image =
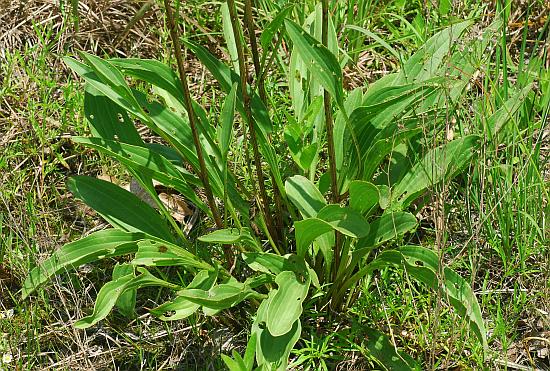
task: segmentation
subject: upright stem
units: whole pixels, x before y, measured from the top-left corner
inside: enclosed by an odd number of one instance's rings
[[[251,49],[255,71],[256,79],[256,83],[261,100],[266,104],[266,95],[263,80],[258,79],[261,75],[261,67],[259,55],[259,51],[255,31],[252,12],[252,5],[251,0],[245,0],[245,21],[249,36]]]
[[[335,150],[334,145],[333,122],[330,93],[326,90],[324,90],[324,108],[327,137],[329,161],[329,167],[331,182],[331,194],[333,204],[339,204],[339,194],[337,180],[336,167]],[[328,0],[322,0],[322,43],[328,47]],[[337,274],[340,260],[341,240],[341,235],[335,230],[335,239],[334,260],[335,264],[333,274],[333,279],[335,279]]]
[[[248,92],[247,85],[248,70],[243,47],[240,37],[238,19],[234,0],[228,0],[228,5],[233,32],[235,36],[235,42],[238,56],[240,77],[241,81],[241,90],[250,139],[253,149],[254,161],[256,169],[256,173],[259,189],[259,196],[261,200],[261,207],[268,231],[271,236],[276,236],[276,232],[273,228],[273,224],[272,217],[269,210],[269,203],[265,186],[261,163],[261,159],[255,131],[255,121],[252,114],[250,96]]]
[[[170,0],[164,0],[170,35],[172,41],[182,88],[184,95],[184,103],[187,110],[195,147],[200,167],[199,176],[203,184],[210,210],[211,210],[217,228],[223,228],[223,222],[216,206],[209,180],[198,132],[196,122],[196,118],[190,93],[186,78],[187,74],[184,64],[179,39],[177,34],[175,18],[171,7]],[[224,246],[224,253],[229,265],[232,265],[233,258],[231,250],[229,246]]]
[[[266,72],[261,69],[260,56],[255,31],[255,26],[252,13],[252,0],[245,0],[245,21],[249,36],[251,49],[255,71],[256,85],[260,98],[267,108],[267,98],[265,90],[264,79]],[[273,186],[273,191],[276,210],[274,230],[275,235],[271,236],[280,240],[281,235],[279,233],[282,229],[283,225],[282,218],[282,208],[281,197],[273,175],[272,173],[271,178]],[[268,66],[267,64],[265,67],[267,71]]]

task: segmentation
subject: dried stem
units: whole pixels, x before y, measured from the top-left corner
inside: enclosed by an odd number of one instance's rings
[[[267,98],[265,90],[264,79],[267,71],[268,65],[265,66],[266,71],[261,70],[260,55],[255,30],[256,30],[252,13],[252,0],[245,0],[245,21],[249,36],[252,56],[254,65],[256,81],[256,85],[260,98],[267,107]],[[274,178],[273,174],[271,174],[276,211],[277,211],[275,216],[276,222],[273,238],[280,240],[280,236],[279,232],[283,229],[282,212],[282,206],[281,197]]]
[[[248,92],[247,85],[248,70],[243,47],[240,37],[238,19],[234,0],[228,0],[228,5],[233,32],[235,36],[235,40],[239,64],[239,70],[241,81],[241,89],[248,128],[250,140],[253,148],[254,161],[256,169],[256,173],[259,189],[260,205],[268,232],[272,237],[276,235],[273,226],[272,217],[269,210],[269,200],[267,196],[261,163],[261,159],[255,131],[255,121],[252,113],[250,96]]]
[[[336,167],[335,150],[334,145],[333,122],[330,93],[326,90],[324,90],[324,110],[328,145],[329,165],[329,169],[331,181],[331,194],[333,204],[339,204],[339,194],[337,180]],[[328,46],[328,0],[322,0],[322,43],[326,46]],[[335,230],[336,239],[335,237],[334,262],[335,262],[333,275],[333,279],[336,279],[340,260],[341,242],[342,242],[341,235]]]
[[[181,51],[181,46],[178,38],[175,19],[171,6],[170,0],[164,0],[170,35],[172,42],[175,55],[182,88],[184,95],[184,101],[186,109],[188,113],[189,121],[192,132],[195,147],[200,167],[199,175],[205,190],[208,204],[213,216],[215,223],[218,228],[223,228],[223,222],[217,209],[210,184],[202,149],[199,138],[199,134],[197,129],[195,111],[194,113],[193,104],[187,82],[187,73],[185,68]],[[230,246],[224,246],[224,253],[229,265],[232,265],[233,257]]]

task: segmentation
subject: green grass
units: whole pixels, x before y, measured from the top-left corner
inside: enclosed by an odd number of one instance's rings
[[[241,329],[249,327],[245,314],[236,309],[224,320],[199,317],[188,322],[164,323],[142,313],[132,322],[116,314],[99,327],[86,332],[70,328],[70,323],[84,315],[81,310],[90,308],[100,286],[108,280],[112,261],[60,276],[35,299],[21,302],[18,290],[28,271],[62,244],[76,239],[102,223],[90,210],[75,202],[66,191],[65,182],[70,175],[106,173],[121,176],[115,164],[71,142],[68,136],[88,134],[82,114],[82,86],[64,67],[57,52],[61,37],[47,24],[33,27],[38,44],[8,51],[0,61],[0,294],[0,311],[14,310],[10,318],[0,318],[0,356],[9,353],[20,369],[36,369],[51,365],[58,369],[89,366],[126,369],[150,369],[170,368],[223,369],[223,365],[216,353],[227,353],[234,347],[241,351],[246,334]],[[481,148],[482,156],[463,177],[446,186],[445,230],[437,232],[433,217],[438,215],[432,199],[421,212],[425,219],[415,238],[439,251],[443,262],[469,279],[480,303],[490,335],[490,359],[483,361],[482,350],[456,314],[438,296],[414,283],[406,274],[389,270],[373,278],[376,285],[365,286],[358,301],[350,310],[356,320],[341,317],[339,327],[326,327],[322,313],[312,313],[293,356],[293,364],[310,370],[359,367],[372,368],[363,327],[373,327],[389,335],[394,343],[428,367],[495,368],[494,360],[506,360],[508,350],[520,351],[527,339],[550,329],[547,317],[550,310],[548,192],[548,103],[550,99],[550,73],[543,66],[531,67],[532,75],[539,81],[536,93],[530,95],[516,120],[508,123],[498,141],[487,140]],[[367,28],[387,41],[403,58],[413,53],[429,36],[451,22],[491,11],[473,0],[465,2],[445,16],[437,9],[422,10],[422,2],[390,2],[364,1],[376,9],[360,19],[345,18],[347,23]],[[485,133],[486,120],[515,90],[501,79],[504,71],[517,80],[528,79],[528,64],[515,54],[505,58],[501,54],[482,66],[478,86],[484,99],[457,108],[455,133]],[[365,69],[380,71],[399,67],[399,62],[388,50],[358,33],[346,31],[339,34],[354,60]],[[220,17],[209,17],[197,3],[188,14],[216,38],[221,34]],[[286,70],[268,76],[270,97],[279,106],[289,107],[288,97],[275,88]],[[146,290],[138,306],[152,308],[164,293]],[[218,93],[209,86],[201,99],[217,112]],[[549,367],[547,359],[538,359],[535,351],[529,354],[539,367]],[[238,153],[232,166],[242,168],[247,160]],[[509,38],[502,38],[496,44],[511,50]],[[530,31],[526,39],[549,36]],[[519,47],[520,53],[530,53],[527,43]],[[268,18],[270,1],[265,3],[264,14]],[[370,64],[360,64],[361,58],[373,60]],[[523,365],[533,365],[524,354]],[[344,18],[347,9],[340,9],[339,16]],[[445,243],[436,242],[440,232]]]

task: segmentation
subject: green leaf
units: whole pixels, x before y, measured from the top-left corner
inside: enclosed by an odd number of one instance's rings
[[[120,295],[115,304],[118,310],[127,318],[133,318],[135,315],[135,310],[137,289],[127,290],[127,291]],[[127,275],[131,275],[135,277],[134,270],[134,266],[126,263],[122,264],[117,263],[113,270],[112,276],[112,280],[117,280],[117,279]]]
[[[391,344],[387,336],[376,330],[368,328],[362,330],[367,334],[365,344],[370,354],[385,370],[394,371],[421,370],[420,365],[411,357],[405,353],[397,350],[393,344]]]
[[[491,137],[495,136],[509,121],[513,119],[514,115],[524,102],[526,97],[532,90],[534,84],[529,84],[529,85],[520,90],[505,102],[502,106],[487,119],[487,125],[488,131],[491,135]]]
[[[230,282],[214,286],[209,290],[195,289],[185,289],[178,291],[178,295],[185,298],[190,301],[200,305],[206,308],[212,309],[217,311],[229,308],[241,302],[249,297],[258,297],[259,295],[248,286],[235,281]]]
[[[247,369],[242,367],[239,362],[235,360],[224,354],[221,354],[221,357],[225,364],[229,370],[230,371],[247,371]]]
[[[133,265],[156,266],[184,266],[188,268],[213,269],[208,263],[202,261],[196,256],[190,252],[176,245],[163,241],[155,241],[148,239],[138,242],[138,250],[132,262]]]
[[[256,353],[256,360],[258,365],[270,370],[285,371],[288,364],[288,358],[292,349],[301,336],[301,324],[299,320],[294,323],[290,331],[281,336],[272,336],[267,328],[267,316],[268,308],[272,299],[276,294],[278,290],[272,290],[266,300],[263,300],[258,309],[256,318],[252,326],[252,334],[256,334],[257,338]]]
[[[165,303],[151,310],[150,312],[164,321],[172,321],[184,319],[190,316],[195,313],[200,307],[200,305],[192,302],[183,297],[176,297],[173,301]]]
[[[368,235],[358,241],[356,248],[372,248],[391,240],[395,239],[416,228],[417,224],[417,219],[411,213],[405,212],[397,212],[393,213],[386,213],[381,216],[370,223],[370,230]]]
[[[456,42],[461,36],[464,31],[473,23],[470,20],[455,24],[439,32],[426,41],[426,43],[412,56],[406,61],[395,83],[416,82],[424,81],[438,75],[442,63],[447,56],[451,54],[450,51],[457,43]],[[443,68],[447,68],[445,65]]]
[[[252,234],[250,229],[246,227],[241,228],[230,228],[217,230],[206,235],[199,237],[198,239],[203,242],[209,243],[230,244],[234,244],[241,243],[261,251],[261,246],[254,236]]]
[[[250,337],[247,344],[243,361],[244,361],[247,370],[252,370],[254,365],[254,360],[256,348],[257,340],[257,334],[253,333]]]
[[[244,109],[240,85],[240,78],[238,74],[218,59],[205,48],[199,45],[189,41],[184,41],[189,48],[202,63],[212,74],[217,81],[224,92],[229,93],[234,83],[238,84],[237,95],[237,107],[242,117],[246,117]],[[266,135],[272,132],[272,123],[267,109],[257,93],[250,89],[252,114],[259,127],[263,132]]]
[[[458,139],[454,140],[444,145],[431,150],[418,162],[410,169],[395,187],[392,193],[392,209],[395,210],[405,208],[424,191],[429,187],[439,183],[445,179],[450,179],[467,165],[470,161],[478,148],[479,137],[475,135],[471,135]]]
[[[173,241],[172,235],[166,223],[154,209],[135,195],[112,183],[91,177],[81,176],[76,176],[69,179],[68,183],[68,187],[75,197],[81,200],[97,212],[113,226],[131,232],[143,232],[160,238],[167,241]]]
[[[332,96],[335,99],[339,106],[343,106],[344,100],[344,95],[342,83],[342,72],[338,60],[329,50],[310,35],[301,27],[293,21],[286,19],[285,24],[287,32],[294,44],[294,47],[314,77],[318,79],[321,84]]]
[[[370,182],[360,181],[354,181],[350,183],[349,190],[350,207],[355,210],[362,214],[365,214],[378,204],[379,200],[379,192],[377,187]]]
[[[260,42],[262,49],[267,50],[271,44],[276,33],[279,31],[283,24],[286,17],[294,7],[294,4],[289,4],[279,11],[275,16],[272,21],[267,24],[264,28],[261,34],[260,38]]]
[[[237,49],[236,44],[235,35],[233,31],[229,9],[227,2],[223,2],[220,7],[221,16],[222,20],[222,25],[223,33],[225,41],[229,54],[231,62],[235,71],[239,71],[239,62]],[[242,28],[238,27],[238,36],[242,41],[242,34],[241,29]]]
[[[267,310],[266,317],[267,328],[270,334],[275,337],[284,335],[291,331],[293,324],[300,318],[302,311],[302,305],[307,295],[311,281],[310,276],[304,273],[297,276],[295,272],[285,271],[277,275],[275,281],[278,286],[278,290],[271,299]]]
[[[448,298],[449,302],[457,311],[461,316],[468,320],[471,329],[474,332],[485,349],[487,349],[487,336],[480,307],[469,284],[453,270],[447,267],[443,267],[444,276],[442,284],[439,283],[438,275],[441,269],[439,266],[439,260],[436,253],[428,249],[418,246],[405,246],[397,250],[391,250],[384,252],[369,264],[371,270],[383,268],[389,264],[391,265],[404,266],[409,274],[422,283],[435,290],[441,289],[442,298]]]
[[[23,284],[22,291],[22,298],[25,299],[41,285],[48,281],[53,276],[68,269],[74,269],[83,264],[87,264],[100,259],[134,253],[137,249],[137,242],[148,237],[142,233],[137,233],[127,232],[116,229],[108,229],[102,231],[96,232],[77,241],[65,245],[61,248],[53,253],[50,257],[37,267],[33,268]]]
[[[297,254],[304,257],[309,246],[314,240],[328,232],[336,230],[347,236],[358,238],[365,236],[369,231],[369,225],[360,213],[350,208],[344,208],[337,205],[328,205],[320,210],[316,218],[308,218],[294,223],[295,229]]]
[[[326,206],[326,202],[322,195],[314,184],[306,178],[300,175],[296,175],[288,179],[285,183],[285,188],[289,199],[299,210],[303,217],[315,217],[322,208]]]
[[[210,210],[187,183],[182,172],[177,169],[171,162],[161,155],[145,147],[137,146],[99,138],[93,138],[73,137],[72,140],[76,142],[95,149],[112,157],[131,169],[148,174],[154,179],[171,188],[175,189],[203,211],[210,215]]]
[[[93,313],[89,316],[83,318],[74,324],[75,328],[84,329],[90,327],[107,316],[120,296],[126,291],[149,286],[161,286],[176,289],[178,286],[155,277],[142,267],[137,269],[141,273],[139,276],[127,275],[107,283],[101,288],[96,299]]]
[[[126,111],[91,85],[87,84],[85,89],[84,102],[84,114],[90,126],[91,131],[94,136],[101,137],[108,140],[118,140],[122,142],[137,145],[143,147],[144,143],[133,123]]]
[[[220,118],[220,129],[218,133],[218,140],[220,144],[220,149],[222,156],[223,161],[226,162],[227,160],[227,156],[230,146],[234,120],[235,104],[236,100],[237,84],[233,84],[232,88],[230,92],[227,96],[222,107]]]
[[[351,237],[358,238],[366,236],[369,232],[370,226],[362,215],[358,212],[348,207],[342,207],[339,205],[327,205],[317,213],[317,218],[325,221],[331,224],[335,230],[337,230],[343,234]]]
[[[200,307],[200,305],[190,301],[184,297],[177,296],[173,301],[165,303],[156,308],[152,309],[151,313],[164,321],[172,321],[186,318],[195,313]],[[209,290],[215,284],[217,277],[217,272],[210,270],[203,270],[196,274],[191,283],[186,287],[189,289],[196,289]]]

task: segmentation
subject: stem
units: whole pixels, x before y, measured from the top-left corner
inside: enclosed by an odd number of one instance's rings
[[[335,205],[339,203],[339,194],[337,180],[335,150],[334,145],[333,122],[331,102],[331,98],[328,91],[324,89],[324,106],[325,120],[327,135],[329,162],[329,169],[331,180],[331,193],[332,201]],[[322,0],[322,43],[326,46],[328,46],[328,0]],[[334,267],[333,272],[333,279],[335,279],[337,274],[340,261],[340,253],[342,240],[341,235],[338,231],[335,231]]]
[[[245,21],[249,36],[251,49],[253,60],[256,79],[256,85],[260,98],[267,108],[267,99],[264,82],[268,66],[264,66],[265,70],[262,67],[260,61],[260,55],[255,30],[255,26],[252,13],[252,0],[245,0]],[[275,224],[273,225],[275,234],[272,236],[275,238],[281,237],[278,232],[282,230],[283,226],[282,215],[282,206],[280,194],[278,189],[273,174],[271,174],[271,179],[273,186],[273,195],[277,212],[275,216]]]
[[[255,33],[255,26],[253,21],[251,0],[245,0],[245,15],[244,19],[246,24],[249,36],[252,55],[256,78],[256,83],[261,100],[266,104],[266,98],[265,87],[262,79],[258,79],[261,75],[261,68],[259,55],[259,51],[257,41]]]
[[[240,37],[238,19],[234,0],[228,0],[228,5],[233,32],[235,36],[235,41],[239,63],[239,72],[241,80],[241,89],[246,118],[248,124],[250,140],[253,148],[254,161],[259,189],[259,194],[261,203],[259,206],[263,213],[268,231],[271,236],[276,236],[275,232],[273,228],[273,223],[269,208],[268,199],[264,181],[261,163],[261,159],[255,131],[255,121],[252,114],[250,96],[247,87],[247,82],[248,70],[245,58],[243,46]]]
[[[177,34],[175,18],[170,4],[170,0],[164,0],[169,29],[180,77],[181,86],[184,94],[184,102],[187,110],[195,147],[200,167],[200,171],[199,175],[204,187],[208,203],[214,219],[217,228],[223,228],[223,222],[217,209],[210,184],[202,149],[196,124],[196,118],[190,93],[186,78],[187,74],[184,64],[181,51],[181,46]],[[231,267],[233,260],[233,255],[230,246],[224,246],[224,252],[227,262]]]

